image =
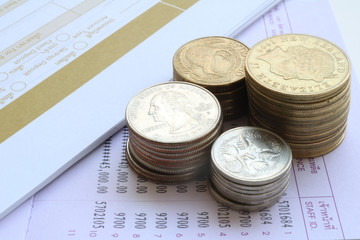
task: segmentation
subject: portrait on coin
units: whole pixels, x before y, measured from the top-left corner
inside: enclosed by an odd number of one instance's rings
[[[258,57],[260,59],[266,62],[270,65],[270,71],[276,74],[282,76],[286,80],[296,78],[300,80],[312,80],[316,82],[322,82],[326,78],[331,78],[332,74],[335,70],[335,61],[330,54],[320,49],[314,48],[308,48],[300,45],[298,46],[291,46],[284,50],[279,47],[273,49],[265,54]]]
[[[169,128],[169,133],[173,134],[186,132],[196,127],[202,126],[201,125],[204,117],[196,108],[189,98],[184,94],[180,92],[172,90],[166,90],[168,91],[163,91],[156,94],[151,98],[148,114],[152,116],[155,122],[163,122],[167,124]]]
[[[189,72],[191,78],[198,79],[225,79],[234,75],[235,70],[239,65],[238,61],[239,61],[237,54],[233,48],[229,47],[223,43],[216,42],[212,44],[207,42],[203,44],[191,45],[182,52],[181,57],[182,64],[186,67]]]

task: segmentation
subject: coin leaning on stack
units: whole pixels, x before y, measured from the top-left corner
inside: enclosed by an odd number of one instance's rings
[[[271,206],[280,199],[287,188],[290,180],[290,172],[292,159],[292,155],[290,147],[281,137],[267,130],[260,128],[247,126],[230,129],[219,136],[212,146],[211,155],[211,173],[209,181],[209,189],[211,193],[217,201],[234,210],[242,210],[255,211]]]
[[[247,99],[245,83],[245,58],[249,50],[245,45],[235,39],[217,36],[206,37],[193,40],[185,44],[178,49],[174,55],[173,60],[173,76],[175,81],[184,81],[197,84],[207,89],[215,95],[219,101],[223,111],[224,119],[229,120],[238,117],[247,112]]]
[[[127,144],[126,154],[128,162],[134,171],[151,181],[165,183],[179,183],[189,181],[208,173],[211,144],[222,132],[223,117],[220,105],[214,95],[207,90],[194,84],[181,82],[168,82],[149,87],[140,92],[133,97],[127,105],[125,117],[129,131],[129,138]]]
[[[249,102],[249,120],[252,125],[265,128],[275,132],[281,136],[290,144],[295,158],[317,157],[333,150],[341,143],[345,135],[347,123],[347,118],[350,106],[350,63],[348,58],[342,50],[329,41],[313,36],[298,34],[286,34],[272,37],[259,42],[252,47],[246,59],[246,80]]]

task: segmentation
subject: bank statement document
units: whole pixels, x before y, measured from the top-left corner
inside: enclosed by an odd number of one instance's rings
[[[320,157],[308,159],[294,159],[292,165],[291,183],[283,196],[274,206],[257,212],[233,211],[217,203],[209,194],[206,179],[200,179],[186,184],[170,185],[154,184],[137,175],[128,167],[124,152],[128,133],[126,126],[104,141],[101,145],[0,221],[0,239],[40,240],[45,239],[205,239],[344,239],[360,239],[360,233],[356,219],[360,212],[358,205],[360,194],[358,186],[360,163],[358,159],[360,152],[358,145],[360,110],[357,105],[360,101],[359,81],[353,72],[352,77],[352,100],[346,136],[342,144],[332,152]],[[236,38],[250,47],[260,40],[275,35],[286,33],[300,33],[309,34],[324,38],[346,50],[329,4],[326,0],[310,1],[283,0],[256,22],[236,35],[233,30],[225,34]],[[246,117],[225,124],[225,128],[247,125]],[[161,80],[165,81],[171,78],[171,61],[168,69],[161,69]],[[121,92],[133,92],[124,86]],[[13,180],[9,175],[8,184]],[[145,71],[143,67],[138,71]]]
[[[124,0],[120,1],[108,0],[0,0],[0,162],[3,170],[0,175],[0,219],[109,137],[125,126],[124,117],[127,103],[135,93],[148,86],[170,80],[172,70],[172,57],[177,48],[186,41],[206,35],[227,35],[247,26],[277,2],[273,0],[255,0],[245,5],[235,0],[220,1],[204,0]]]

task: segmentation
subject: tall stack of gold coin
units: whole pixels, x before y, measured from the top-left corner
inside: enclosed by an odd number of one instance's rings
[[[195,84],[180,82],[168,82],[161,84],[155,85],[145,89],[134,96],[128,104],[126,111],[126,119],[129,130],[129,136],[126,153],[128,162],[134,171],[151,181],[165,183],[179,183],[191,180],[207,174],[209,167],[210,150],[212,142],[221,134],[223,119],[220,104],[214,95],[207,90]]]
[[[234,39],[223,37],[213,37],[206,37],[193,40],[185,44],[178,49],[174,55],[173,60],[173,76],[175,81],[184,81],[197,84],[207,89],[215,95],[219,101],[222,108],[225,121],[236,118],[247,112],[247,98],[245,84],[245,58],[249,50],[244,44]]]
[[[350,104],[350,62],[345,53],[338,47],[329,41],[313,36],[297,34],[287,34],[272,37],[261,41],[252,47],[246,59],[246,81],[249,100],[249,122],[256,126],[266,128],[279,134],[290,144],[295,158],[315,157],[328,153],[337,147],[342,141],[345,135]]]

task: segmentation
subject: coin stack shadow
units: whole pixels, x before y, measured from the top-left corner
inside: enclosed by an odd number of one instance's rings
[[[308,35],[294,34],[289,34],[268,38],[254,45],[249,52],[246,63],[246,81],[249,100],[249,121],[251,125],[266,128],[280,135],[290,144],[295,158],[304,158],[321,156],[335,149],[342,141],[345,135],[350,104],[350,62],[345,53],[335,45],[323,39]]]
[[[224,115],[224,120],[232,120],[246,113],[247,111],[247,96],[245,80],[245,57],[250,49],[242,43],[234,39],[225,37],[215,36],[210,37],[205,37],[193,40],[185,44],[178,49],[174,55],[173,60],[173,77],[175,81],[183,81],[197,84],[207,89],[215,95],[219,101]]]
[[[129,137],[126,148],[126,156],[129,164],[133,170],[147,179],[154,182],[171,184],[182,183],[202,177],[209,174],[209,163],[211,144],[222,132],[223,119],[220,105],[215,96],[205,89],[194,84],[177,82],[169,82],[152,86],[142,91],[133,97],[129,103],[126,110],[126,119],[129,132]],[[177,127],[174,123],[178,123]]]
[[[280,199],[287,188],[290,179],[292,156],[290,147],[282,138],[267,130],[255,127],[237,127],[229,130],[223,133],[214,143],[211,152],[211,172],[209,182],[209,189],[214,198],[220,203],[232,209],[237,210],[257,211],[271,206]]]

